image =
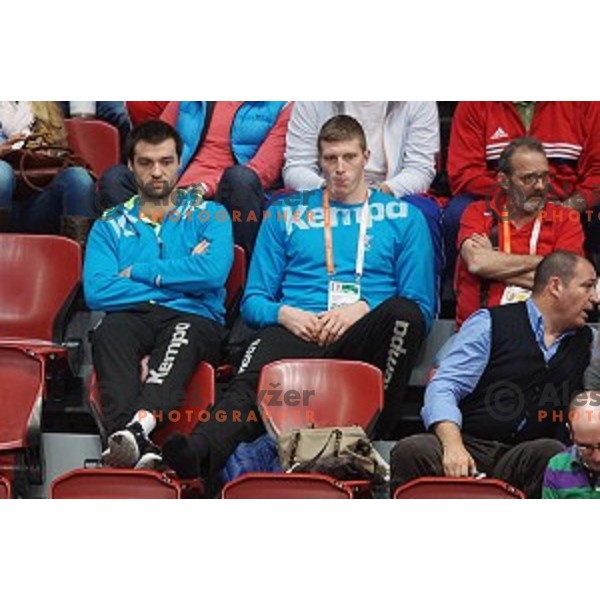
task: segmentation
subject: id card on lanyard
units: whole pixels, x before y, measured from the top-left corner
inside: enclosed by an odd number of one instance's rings
[[[354,282],[343,282],[334,279],[335,270],[331,221],[331,213],[328,190],[326,188],[323,193],[324,227],[324,235],[327,271],[329,276],[328,293],[328,310],[332,310],[358,302],[361,297],[360,279],[364,270],[364,261],[368,215],[369,192],[362,207],[361,219],[358,239]]]
[[[531,290],[523,288],[519,286],[510,285],[505,287],[500,303],[501,305],[522,302],[527,300],[531,295]],[[541,214],[539,214],[534,223],[532,230],[529,246],[529,254],[533,255],[537,253],[537,248],[541,227]],[[506,253],[511,253],[511,237],[509,223],[509,219],[504,219],[502,230],[503,236],[502,251]]]

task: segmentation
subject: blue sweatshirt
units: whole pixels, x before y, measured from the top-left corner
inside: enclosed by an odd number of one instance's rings
[[[291,200],[282,199],[270,207],[261,226],[254,251],[242,307],[242,316],[249,325],[260,328],[276,324],[280,307],[286,305],[316,313],[327,310],[328,280],[324,236],[324,220],[321,189],[302,195],[302,201],[291,206]],[[400,297],[411,299],[420,306],[428,330],[432,322],[435,304],[433,254],[430,234],[424,217],[418,209],[402,201],[378,192],[372,192],[368,207],[370,218],[368,222],[364,270],[361,280],[361,296],[372,309],[389,298]],[[331,201],[333,252],[336,272],[333,277],[334,281],[355,282],[356,254],[363,204],[351,206]]]
[[[223,323],[224,317],[225,284],[233,261],[233,241],[230,217],[223,206],[210,201],[197,200],[185,190],[180,190],[177,206],[165,216],[161,225],[140,219],[138,196],[108,211],[95,224],[90,234],[87,246],[83,275],[85,299],[90,309],[110,312],[128,310],[140,303],[151,302],[176,310],[196,314]],[[192,249],[204,239],[211,244],[204,254],[192,254]],[[131,277],[123,277],[118,274],[131,265]]]

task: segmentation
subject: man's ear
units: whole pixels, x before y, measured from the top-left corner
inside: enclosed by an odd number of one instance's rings
[[[561,292],[564,286],[562,280],[557,276],[551,276],[548,282],[548,286],[552,294],[556,296]]]
[[[509,180],[506,174],[502,172],[498,172],[497,175],[497,181],[500,186],[502,189],[507,190],[509,186]]]

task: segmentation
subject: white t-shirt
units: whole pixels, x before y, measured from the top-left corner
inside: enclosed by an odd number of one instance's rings
[[[2,101],[0,104],[0,135],[5,139],[18,134],[25,133],[26,135],[30,134],[34,119],[30,101],[22,101],[18,102],[12,101]]]
[[[365,170],[365,177],[369,185],[382,183],[386,180],[387,176],[388,167],[384,149],[383,135],[384,129],[384,123],[387,107],[387,101],[344,101],[344,109],[347,114],[357,119],[364,129],[366,136],[368,148],[371,152],[369,160]]]

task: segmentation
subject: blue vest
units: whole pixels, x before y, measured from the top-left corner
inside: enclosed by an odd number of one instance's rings
[[[287,102],[275,101],[268,102],[262,101],[246,101],[238,108],[232,123],[230,140],[232,153],[237,164],[244,165],[254,157],[275,123],[279,114]],[[184,143],[180,173],[184,172],[197,152],[207,125],[207,117],[208,101],[181,101],[179,107],[179,112],[175,126]]]

